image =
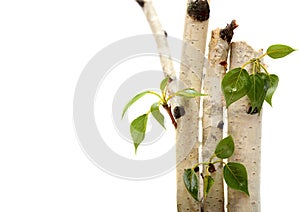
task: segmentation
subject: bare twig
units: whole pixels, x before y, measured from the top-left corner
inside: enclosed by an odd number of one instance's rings
[[[160,58],[163,70],[165,76],[168,77],[173,80],[176,79],[176,73],[174,69],[172,60],[169,47],[166,36],[166,33],[164,29],[163,29],[158,17],[155,9],[151,0],[136,0],[136,1],[141,7],[144,13],[149,25],[151,29],[156,42],[158,51]]]
[[[163,107],[167,112],[171,120],[173,125],[174,125],[175,129],[177,129],[177,123],[172,113],[172,110],[170,105],[166,104],[167,105],[163,105]]]

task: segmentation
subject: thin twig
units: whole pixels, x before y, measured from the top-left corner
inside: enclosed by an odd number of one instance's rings
[[[167,112],[172,121],[173,126],[174,124],[175,129],[177,129],[177,123],[172,113],[172,110],[170,105],[166,104],[167,105],[163,105],[163,107]]]
[[[167,40],[167,34],[165,30],[163,29],[158,17],[155,9],[153,5],[152,0],[137,0],[135,1],[139,4],[143,11],[150,27],[151,29],[156,42],[158,51],[160,58],[162,67],[165,77],[169,77],[172,80],[176,79],[176,72],[175,72],[170,52],[169,46]]]

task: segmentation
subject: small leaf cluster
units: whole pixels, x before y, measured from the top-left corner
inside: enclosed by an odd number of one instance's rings
[[[286,45],[277,44],[269,47],[266,52],[261,56],[257,58],[252,59],[246,63],[241,67],[236,68],[229,71],[224,77],[222,81],[222,89],[225,99],[227,107],[241,98],[247,95],[250,101],[251,105],[249,113],[253,114],[261,111],[264,100],[272,106],[272,97],[275,92],[278,85],[279,79],[278,75],[273,74],[269,74],[265,66],[261,63],[261,59],[266,56],[268,56],[273,59],[283,58],[296,50]],[[244,68],[251,64],[253,69],[249,72]]]
[[[230,162],[226,163],[221,160],[226,159],[232,156],[234,152],[235,147],[234,142],[232,136],[228,136],[220,141],[216,147],[214,152],[209,161],[209,162],[200,163],[191,168],[184,170],[183,179],[186,189],[195,200],[199,201],[199,178],[197,174],[199,170],[199,165],[204,165],[204,173],[201,174],[203,181],[204,199],[206,198],[210,190],[214,184],[213,173],[216,171],[215,164],[221,163],[223,168],[223,177],[227,185],[231,188],[243,192],[249,196],[248,185],[248,178],[247,171],[244,165],[240,163],[234,162]],[[217,161],[213,159],[218,158]]]
[[[127,111],[133,104],[144,96],[148,94],[154,95],[158,97],[158,101],[153,103],[150,107],[150,110],[144,114],[141,115],[132,121],[130,125],[130,133],[134,144],[135,152],[144,139],[145,138],[146,130],[148,119],[150,113],[158,123],[165,129],[165,124],[164,126],[165,119],[163,114],[161,113],[160,108],[164,108],[167,112],[175,128],[177,127],[177,123],[175,119],[179,118],[185,114],[184,108],[181,106],[176,106],[174,109],[175,114],[173,116],[171,106],[169,102],[171,98],[178,96],[188,98],[193,98],[204,95],[192,88],[188,88],[180,90],[172,94],[168,95],[167,87],[170,80],[167,76],[160,84],[160,88],[161,94],[154,91],[147,90],[137,94],[126,104],[123,110],[122,115],[122,119]]]

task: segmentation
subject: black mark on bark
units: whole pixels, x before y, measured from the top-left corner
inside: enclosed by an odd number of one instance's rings
[[[175,119],[178,119],[184,115],[185,115],[185,110],[183,106],[177,106],[175,107],[174,107],[173,111]]]
[[[224,122],[222,121],[220,121],[217,126],[218,128],[222,130],[224,126]]]
[[[248,114],[253,115],[258,113],[258,109],[256,106],[253,110],[252,106],[250,106],[247,111]]]
[[[210,15],[210,8],[208,3],[207,0],[198,0],[194,1],[191,1],[188,6],[187,11],[188,15],[193,18],[193,19],[201,22],[204,21],[208,20]]]
[[[136,1],[140,6],[141,7],[143,8],[145,3],[144,0],[136,0]]]
[[[164,29],[164,34],[167,39],[168,35],[166,31]]]

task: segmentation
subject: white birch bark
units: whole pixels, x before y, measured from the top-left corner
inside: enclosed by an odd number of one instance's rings
[[[233,137],[235,144],[235,151],[232,157],[229,158],[228,162],[237,162],[242,163],[246,167],[248,174],[248,185],[250,197],[239,191],[228,188],[228,212],[260,212],[260,177],[261,143],[261,135],[262,113],[252,115],[247,113],[250,106],[249,98],[244,97],[228,107],[228,134]],[[262,53],[255,52],[252,47],[251,47],[244,42],[235,42],[237,43],[232,43],[230,59],[230,70],[241,66],[246,62],[253,58],[257,57]],[[249,66],[244,67],[248,70],[253,69]]]
[[[203,100],[203,120],[202,125],[203,129],[202,152],[202,161],[209,161],[210,158],[219,142],[223,137],[223,110],[224,104],[221,83],[226,71],[226,67],[229,48],[229,43],[220,37],[220,29],[217,29],[212,32],[211,40],[209,44],[208,64],[206,71],[204,82],[204,93],[209,94]],[[204,212],[220,212],[224,211],[224,193],[223,180],[222,163],[216,167],[216,172],[212,173],[215,182],[204,201]]]
[[[195,201],[190,195],[185,188],[183,180],[183,173],[184,169],[190,168],[199,162],[199,154],[198,150],[199,144],[199,98],[189,100],[184,98],[180,105],[185,108],[186,114],[178,120],[176,147],[177,177],[177,206],[178,212],[187,211],[200,211],[201,206],[199,202]],[[208,24],[208,20],[204,21],[199,21],[195,20],[187,14],[185,18],[185,24],[183,42],[184,40],[180,74],[180,80],[188,87],[193,88],[200,92],[201,88],[201,85],[206,43]],[[188,0],[188,6],[192,1],[193,0]]]
[[[158,17],[155,9],[153,5],[152,0],[136,0],[136,1],[141,7],[143,11],[151,29],[156,42],[158,51],[160,58],[163,71],[165,76],[167,77],[167,76],[173,80],[176,78],[176,73],[174,69],[172,60],[169,47],[164,29],[163,29]]]

